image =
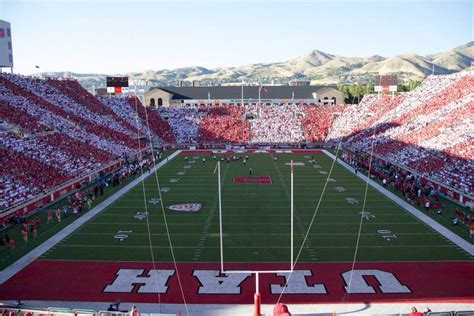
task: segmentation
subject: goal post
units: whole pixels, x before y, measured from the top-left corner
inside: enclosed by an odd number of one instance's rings
[[[217,162],[217,167],[218,197],[219,219],[220,254],[220,274],[255,274],[255,283],[254,306],[254,316],[260,316],[260,311],[261,299],[259,289],[259,274],[292,273],[295,265],[294,260],[294,176],[293,159],[290,162],[290,234],[290,265],[289,269],[275,270],[225,270],[224,261],[224,251],[223,228],[222,203],[222,196],[221,191],[222,187],[221,178],[221,168],[220,161]]]

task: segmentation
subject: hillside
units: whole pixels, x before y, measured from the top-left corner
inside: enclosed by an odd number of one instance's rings
[[[285,84],[292,79],[302,79],[311,80],[311,84],[331,84],[356,82],[363,83],[372,79],[374,74],[384,74],[397,73],[402,81],[421,80],[434,71],[439,74],[447,74],[469,68],[474,60],[474,40],[466,44],[445,52],[424,56],[413,54],[405,54],[389,57],[384,57],[377,55],[366,57],[349,57],[334,55],[317,50],[312,51],[308,54],[283,62],[253,64],[235,67],[221,67],[213,69],[198,66],[173,69],[152,70],[122,74],[114,74],[147,81],[153,86],[160,85],[166,86],[178,84],[180,80],[191,81],[196,80],[201,85],[234,83],[240,82],[242,77],[251,82],[278,83]],[[105,86],[105,74],[79,74],[67,72],[41,73],[44,76],[66,76],[76,78],[86,89],[96,88]]]

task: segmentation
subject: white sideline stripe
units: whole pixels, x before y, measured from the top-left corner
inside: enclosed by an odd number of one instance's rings
[[[370,185],[407,211],[443,236],[453,243],[461,248],[472,256],[474,253],[474,246],[442,225],[437,222],[411,205],[369,178],[368,180]],[[342,166],[351,172],[353,172],[353,168],[346,163],[340,159],[337,159],[337,162]],[[355,176],[357,176],[367,182],[367,177],[361,173],[359,173]],[[330,157],[330,158],[335,159],[335,156],[323,149],[323,153]]]
[[[147,177],[153,174],[156,170],[160,168],[179,154],[182,150],[179,150],[168,156],[168,159],[162,161],[152,168],[148,174],[138,177],[85,214],[67,226],[21,258],[0,272],[0,284],[2,284],[37,258],[58,244],[82,225],[110,205],[127,192]]]

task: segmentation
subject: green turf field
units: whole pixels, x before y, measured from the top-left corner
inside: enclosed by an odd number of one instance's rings
[[[311,157],[300,154],[278,154],[276,163],[271,154],[252,154],[246,166],[241,162],[221,163],[224,246],[224,262],[290,262],[290,167],[286,164],[292,159],[297,162],[303,162],[305,166],[295,166],[294,205],[295,209],[294,242],[296,256],[308,231],[325,183],[333,161],[324,154],[314,155],[318,169],[310,162]],[[365,211],[369,213],[361,220],[366,184],[336,163],[330,175],[336,182],[328,182],[320,205],[299,258],[299,262],[336,261],[353,261],[359,229],[360,237],[356,261],[456,260],[471,260],[468,254],[369,186],[367,194]],[[172,261],[170,245],[160,203],[149,203],[151,199],[159,197],[156,177],[151,175],[105,210],[45,254],[43,258],[64,259],[128,260],[135,261],[149,260],[162,261]],[[220,262],[217,175],[213,173],[217,164],[206,155],[206,163],[201,162],[202,155],[191,154],[188,161],[184,161],[184,155],[179,155],[157,172],[161,188],[169,188],[168,192],[162,194],[172,247],[177,261],[198,262]],[[232,178],[240,176],[248,176],[249,168],[253,168],[253,175],[271,176],[273,183],[269,185],[245,184],[232,183]],[[166,208],[171,205],[184,203],[202,203],[202,209],[194,213],[173,211]],[[148,218],[136,219],[137,212],[149,212]],[[114,237],[119,231],[128,236],[121,241]],[[169,181],[178,178],[178,183]]]

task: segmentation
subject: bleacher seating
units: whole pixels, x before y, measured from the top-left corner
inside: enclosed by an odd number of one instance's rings
[[[12,159],[2,165],[0,187],[0,209],[25,200],[67,180],[95,169],[124,155],[131,154],[145,145],[136,138],[144,135],[161,144],[271,144],[330,143],[342,141],[358,149],[374,152],[399,165],[405,166],[464,192],[474,193],[474,153],[472,136],[474,132],[474,75],[471,71],[441,76],[430,76],[416,89],[410,92],[384,96],[366,95],[359,105],[304,105],[300,104],[268,105],[193,105],[147,108],[135,97],[93,97],[74,80],[42,79],[0,73],[0,147],[2,160]],[[29,170],[36,170],[39,174],[31,174]]]
[[[244,111],[240,105],[231,106],[229,105],[223,105],[211,108],[206,111],[206,115],[201,118],[198,134],[198,142],[203,143],[237,143],[244,144],[249,142],[249,122],[244,117]]]
[[[256,116],[250,123],[250,143],[256,143],[273,144],[271,143],[282,144],[297,143],[304,142],[304,132],[302,124],[298,117],[304,115],[302,106],[286,104],[288,105],[273,106],[265,105],[251,105],[246,108],[246,112],[249,112]]]
[[[173,143],[175,140],[173,133],[167,121],[163,120],[159,113],[155,110],[148,108],[144,107],[140,100],[136,97],[132,96],[126,99],[129,104],[134,112],[136,112],[141,119],[145,124],[146,130],[149,128],[152,132],[159,136],[164,142],[169,143]]]

